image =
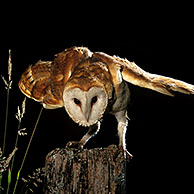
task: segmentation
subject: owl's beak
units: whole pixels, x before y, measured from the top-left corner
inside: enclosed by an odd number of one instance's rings
[[[87,103],[81,107],[82,111],[83,114],[87,122],[89,122],[91,111],[91,106],[88,106]]]

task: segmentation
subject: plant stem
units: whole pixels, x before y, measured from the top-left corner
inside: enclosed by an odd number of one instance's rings
[[[13,194],[15,194],[17,186],[20,176],[20,174],[22,170],[24,163],[30,147],[33,137],[37,127],[38,123],[40,119],[41,113],[42,115],[43,108],[44,107],[42,107],[39,114],[33,130],[32,134],[27,147],[25,153],[24,157],[19,170],[17,174],[16,182],[14,188]]]
[[[7,94],[6,109],[5,121],[4,136],[3,143],[2,156],[4,154],[5,150],[6,141],[7,131],[7,123],[8,117],[9,103],[9,88],[7,88]],[[0,173],[0,194],[1,194],[1,188],[3,173]]]
[[[2,174],[4,173],[0,172],[0,194],[1,194],[2,188],[1,189],[2,177],[3,175]]]
[[[19,138],[18,131],[20,130],[21,122],[20,120],[18,124],[18,129],[16,138],[15,147],[16,149],[18,142],[18,136]],[[15,157],[15,156],[14,154],[12,161],[11,166],[10,170],[11,168],[11,173],[13,168]]]
[[[7,133],[7,123],[8,117],[9,103],[9,87],[7,90],[7,96],[6,109],[5,124],[4,132],[4,136],[3,145],[2,154],[4,154],[5,150],[6,139]]]
[[[23,192],[27,193],[27,189],[25,188],[27,188],[27,183],[25,183],[22,188],[20,192],[20,194],[25,193]],[[24,190],[26,189],[26,191]]]
[[[8,179],[9,181],[8,180],[7,192],[6,193],[8,194],[9,192],[11,181],[11,177],[14,163],[15,158],[15,154],[12,159],[11,166],[12,167],[8,170],[10,170],[10,174],[8,175],[10,175],[10,179]],[[19,137],[18,133],[17,131],[17,133],[15,145],[15,149],[17,147],[18,141],[18,135]],[[21,122],[22,121],[19,121],[18,126],[18,132],[20,130]]]
[[[8,184],[6,194],[10,193],[9,192],[10,185],[11,181],[11,171],[9,167],[8,172]]]

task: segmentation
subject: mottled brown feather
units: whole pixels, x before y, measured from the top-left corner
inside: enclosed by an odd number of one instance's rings
[[[85,91],[88,91],[90,88],[94,86],[99,87],[103,87],[106,91],[108,95],[109,98],[112,98],[113,82],[112,84],[111,76],[106,66],[100,62],[94,62],[95,60],[89,58],[81,63],[77,66],[74,69],[71,76],[66,85],[66,88],[73,88],[77,87]]]
[[[45,93],[44,89],[47,87],[47,83],[51,75],[51,66],[52,62],[48,62],[38,61],[35,65],[31,66],[28,67],[24,73],[23,73],[19,82],[19,87],[24,94],[31,98],[32,98],[37,101],[42,101],[42,97],[43,97]]]

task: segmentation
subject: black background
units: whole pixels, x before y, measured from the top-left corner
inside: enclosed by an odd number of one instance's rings
[[[15,115],[18,106],[22,103],[24,96],[19,90],[17,84],[21,75],[28,66],[35,63],[39,60],[53,60],[55,54],[60,52],[69,47],[76,46],[86,46],[92,51],[101,51],[111,55],[116,55],[134,62],[146,71],[179,79],[194,84],[193,69],[193,30],[191,20],[192,15],[189,9],[189,5],[146,5],[130,6],[121,3],[107,6],[95,4],[87,9],[83,9],[78,5],[72,7],[59,5],[48,10],[44,7],[35,6],[31,10],[31,5],[21,11],[7,6],[2,25],[1,36],[1,54],[0,74],[7,77],[7,69],[8,49],[12,50],[13,73],[12,71],[13,86],[10,95],[8,128],[6,150],[6,155],[13,149],[17,130],[17,122]],[[130,120],[126,137],[127,149],[134,157],[127,165],[127,193],[139,193],[140,191],[152,193],[180,191],[191,191],[193,170],[193,121],[194,97],[191,95],[177,94],[173,97],[166,96],[152,91],[129,84],[131,92],[131,100],[128,110]],[[71,120],[63,108],[54,110],[44,110],[42,115],[21,175],[25,177],[37,168],[43,166],[47,153],[58,147],[64,147],[68,141],[80,139],[87,129],[80,127]],[[26,112],[21,125],[27,128],[28,136],[19,138],[19,149],[16,156],[16,169],[22,158],[41,107],[41,104],[27,98]],[[109,115],[105,115],[100,132],[86,144],[86,148],[103,147],[118,143],[115,119]],[[6,93],[2,79],[0,85],[0,142],[2,142],[5,116]]]

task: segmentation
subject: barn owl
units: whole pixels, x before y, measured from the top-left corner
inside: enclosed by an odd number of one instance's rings
[[[88,132],[83,136],[79,142],[69,142],[66,146],[77,146],[78,148],[82,148],[90,138],[96,134],[99,130],[101,121],[104,113],[110,113],[116,117],[118,124],[117,128],[119,139],[119,145],[128,156],[132,156],[126,150],[125,136],[128,122],[127,115],[127,108],[130,98],[130,93],[127,82],[142,87],[154,90],[166,95],[173,96],[173,94],[169,91],[176,91],[187,94],[194,94],[194,86],[185,82],[167,77],[149,73],[140,68],[133,62],[115,56],[111,56],[101,52],[91,52],[88,48],[82,47],[72,47],[56,55],[53,61],[39,61],[35,64],[28,67],[26,71],[23,73],[19,82],[19,88],[28,97],[42,103],[44,108],[49,109],[54,109],[64,107],[71,119],[76,123],[85,127],[89,127]]]

